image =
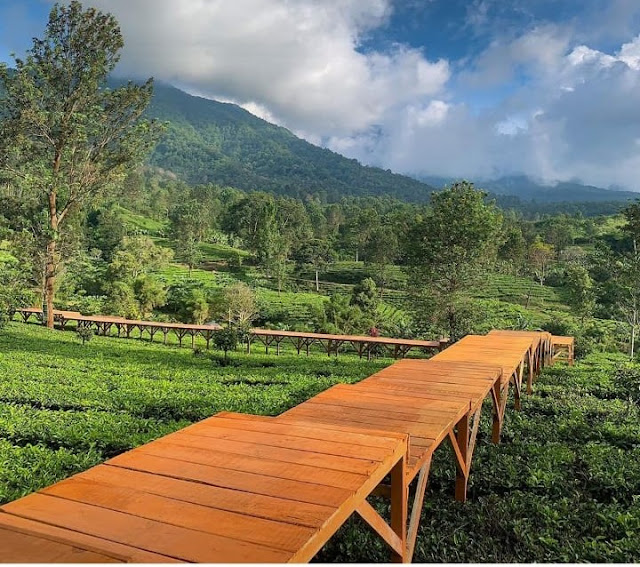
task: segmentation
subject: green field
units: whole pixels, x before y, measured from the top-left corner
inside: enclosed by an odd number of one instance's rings
[[[453,498],[455,471],[449,446],[438,449],[430,478],[414,560],[418,562],[521,562],[554,561],[631,562],[640,560],[640,500],[640,411],[635,403],[640,376],[640,365],[629,365],[621,355],[598,355],[579,361],[573,369],[562,365],[546,370],[537,383],[535,394],[524,399],[522,413],[515,413],[510,399],[501,445],[490,445],[490,411],[485,411],[474,458],[467,504],[459,504]],[[222,367],[215,361],[216,353],[194,355],[193,351],[141,341],[98,337],[82,347],[72,332],[49,331],[34,325],[12,323],[0,338],[0,502],[6,502],[96,464],[109,457],[223,410],[276,415],[338,382],[354,382],[389,364],[388,360],[367,362],[348,355],[337,358],[233,353],[234,366]],[[351,519],[316,558],[323,561],[387,561],[387,551],[358,519]]]
[[[452,498],[455,472],[449,447],[440,447],[435,454],[413,561],[430,563],[449,562],[479,563],[484,562],[639,562],[640,553],[640,412],[637,405],[628,401],[629,390],[640,386],[640,365],[629,365],[621,355],[592,355],[571,368],[561,365],[546,370],[537,382],[534,395],[524,398],[522,412],[516,413],[510,400],[501,445],[490,445],[489,411],[485,411],[474,455],[467,502],[461,505]],[[351,520],[317,557],[323,561],[387,561],[387,551],[359,520]]]
[[[352,382],[367,376],[386,365],[388,361],[363,361],[351,356],[341,356],[337,359],[325,356],[270,355],[233,353],[237,366],[220,367],[208,354],[197,356],[189,349],[179,349],[141,341],[96,337],[83,347],[72,332],[48,331],[38,326],[13,323],[0,336],[0,464],[0,502],[8,501],[95,464],[111,456],[221,411],[233,411],[274,416],[338,382]]]

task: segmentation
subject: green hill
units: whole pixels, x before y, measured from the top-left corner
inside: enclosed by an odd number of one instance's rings
[[[364,166],[355,160],[348,159],[332,151],[315,146],[297,137],[288,130],[266,122],[236,105],[192,96],[171,86],[156,84],[149,115],[168,122],[167,132],[151,157],[151,164],[173,172],[189,183],[212,183],[231,186],[246,190],[263,190],[285,195],[299,197],[312,193],[323,195],[331,202],[344,196],[389,195],[411,202],[426,202],[433,188],[425,183],[377,168]]]

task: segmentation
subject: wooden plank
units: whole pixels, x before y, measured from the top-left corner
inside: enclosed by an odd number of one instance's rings
[[[391,438],[394,434],[390,432],[383,432],[388,438],[363,432],[355,433],[356,429],[337,426],[336,428],[318,427],[319,426],[306,427],[301,424],[292,429],[290,425],[285,425],[278,421],[278,418],[225,412],[220,413],[200,423],[208,423],[215,419],[217,427],[228,427],[241,430],[279,433],[283,432],[287,435],[311,439],[334,441],[369,447],[378,447],[392,450],[397,443],[398,437]]]
[[[4,527],[0,527],[0,563],[12,563],[19,557],[21,563],[122,563],[122,560],[104,554],[86,550],[73,545],[52,541],[39,536],[21,533]]]
[[[208,451],[214,451],[219,454],[241,455],[276,463],[281,462],[320,468],[324,470],[330,470],[353,473],[359,475],[368,475],[376,465],[375,461],[362,459],[355,457],[345,457],[271,446],[266,446],[256,443],[222,439],[217,439],[213,441],[210,437],[197,435],[195,432],[190,434],[178,432],[154,442],[163,447],[167,445],[188,447]]]
[[[320,395],[313,398],[297,407],[310,407],[321,406],[324,408],[348,408],[349,413],[358,415],[375,417],[382,416],[403,421],[424,424],[432,424],[436,425],[450,423],[458,414],[458,412],[443,413],[441,412],[432,412],[428,409],[404,408],[402,405],[378,403],[368,400],[348,398],[349,399],[341,399],[337,397]]]
[[[186,561],[207,563],[212,562],[287,562],[290,553],[255,544],[244,542],[146,519],[94,506],[36,493],[4,506],[5,511],[16,515],[113,541]]]
[[[315,484],[304,475],[299,476],[305,480],[267,476],[260,472],[246,472],[231,468],[225,468],[199,463],[195,454],[196,460],[178,460],[150,453],[144,453],[133,456],[129,453],[125,453],[107,462],[112,465],[155,474],[159,474],[179,479],[200,482],[215,486],[314,504],[334,506],[339,505],[358,484],[334,479],[323,478],[324,485]],[[331,486],[330,482],[337,484],[351,484],[351,486]],[[186,450],[184,457],[188,459],[190,451]]]
[[[247,515],[276,520],[281,522],[310,527],[319,527],[334,508],[327,506],[300,502],[232,489],[222,488],[198,482],[189,481],[107,465],[102,465],[88,470],[77,476],[99,482],[115,484],[124,488],[136,489],[143,486],[145,491],[154,494],[170,497],[175,499]]]
[[[40,493],[76,502],[84,503],[146,519],[244,542],[260,544],[268,547],[293,553],[314,533],[314,529],[246,515],[183,501],[146,492],[144,487],[138,490],[82,478],[73,478],[44,489]]]
[[[219,427],[217,421],[209,424],[204,423],[182,429],[181,433],[219,439],[252,443],[258,443],[265,446],[304,450],[305,449],[323,455],[350,457],[365,460],[378,461],[383,459],[388,453],[388,449],[377,448],[343,443],[332,441],[313,440],[312,449],[308,439],[287,435],[283,429],[277,434],[260,431],[251,431],[226,427]]]
[[[76,545],[86,550],[108,555],[122,561],[137,563],[169,563],[178,562],[175,558],[146,551],[129,546],[50,525],[15,516],[5,512],[0,507],[0,525],[16,532],[33,535],[51,541],[66,544]],[[13,563],[22,555],[10,557]]]
[[[446,425],[415,422],[387,418],[383,416],[365,415],[355,411],[347,411],[318,404],[303,404],[284,414],[280,418],[311,422],[330,423],[337,420],[352,425],[364,428],[370,427],[380,429],[386,428],[391,430],[433,439],[437,439]]]

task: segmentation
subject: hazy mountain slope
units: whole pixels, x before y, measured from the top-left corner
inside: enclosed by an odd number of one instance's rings
[[[212,182],[248,190],[264,190],[298,197],[310,193],[324,193],[330,201],[346,195],[390,195],[407,201],[426,202],[433,188],[423,182],[376,168],[364,166],[331,151],[317,147],[297,137],[287,130],[269,123],[234,105],[192,96],[170,86],[157,84],[149,114],[169,122],[167,134],[157,147],[151,158],[152,164],[172,171],[190,183]]]
[[[538,203],[579,202],[621,202],[640,198],[640,193],[628,191],[618,191],[572,182],[561,182],[554,186],[547,186],[539,184],[527,176],[510,176],[488,181],[477,181],[476,185],[493,194],[513,196],[517,197],[523,201],[534,201]],[[451,178],[424,176],[424,180],[434,186],[439,188],[456,180]]]

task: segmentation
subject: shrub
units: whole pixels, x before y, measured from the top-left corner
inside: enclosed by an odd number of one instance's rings
[[[92,339],[94,335],[94,331],[91,327],[84,325],[79,325],[76,330],[76,334],[78,338],[82,343],[84,345]]]
[[[239,341],[239,335],[237,329],[232,326],[228,326],[214,333],[213,338],[214,345],[220,350],[224,350],[224,356],[225,360],[228,359],[228,352],[231,350],[235,350]]]

